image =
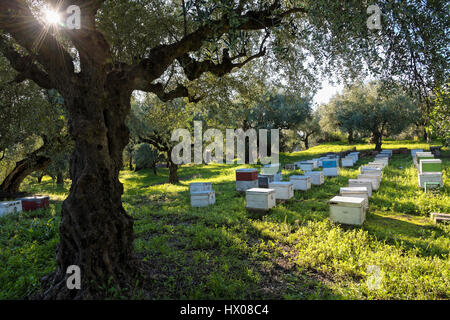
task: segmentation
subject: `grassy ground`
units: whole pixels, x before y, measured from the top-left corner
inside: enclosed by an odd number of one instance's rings
[[[335,225],[329,221],[328,200],[339,192],[339,188],[347,185],[347,179],[356,177],[360,165],[369,162],[369,158],[361,159],[354,168],[342,169],[339,177],[326,179],[324,186],[314,186],[306,192],[296,191],[294,199],[278,205],[267,215],[250,214],[245,209],[245,198],[235,192],[235,170],[238,166],[229,165],[185,166],[178,171],[182,182],[176,185],[167,185],[167,171],[163,168],[156,177],[149,171],[134,172],[123,171],[120,178],[125,188],[123,199],[125,210],[135,218],[135,250],[151,267],[151,280],[139,285],[132,297],[138,299],[395,299],[450,299],[450,226],[443,224],[433,225],[429,219],[429,212],[450,212],[449,158],[450,153],[447,149],[444,153],[444,187],[439,194],[426,193],[417,187],[417,172],[409,155],[396,155],[385,170],[381,187],[370,200],[370,208],[366,222],[361,228]],[[51,195],[51,209],[0,218],[0,299],[22,298],[38,289],[39,278],[55,269],[54,251],[58,242],[57,230],[62,202],[69,188],[59,188],[45,178],[41,185],[30,180],[24,187],[27,191]],[[190,208],[188,185],[195,181],[208,181],[213,183],[216,194],[216,204],[208,208]],[[336,143],[318,146],[306,151],[282,155],[281,162],[288,163],[317,156],[321,153],[348,149],[354,147]],[[427,144],[408,141],[386,141],[382,148],[429,148]],[[119,298],[126,293],[117,288],[105,288],[105,294],[112,298]],[[368,144],[354,145],[359,150],[374,148]],[[379,278],[369,268],[373,265],[379,268]],[[380,279],[376,288],[368,284],[375,279]],[[286,181],[289,172],[283,172]]]

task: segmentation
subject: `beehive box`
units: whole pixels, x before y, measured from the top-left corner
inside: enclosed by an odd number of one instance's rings
[[[305,163],[309,163],[313,165],[313,169],[317,169],[318,167],[318,160],[316,159],[310,159],[312,160],[305,161]]]
[[[48,208],[49,206],[49,197],[47,196],[37,196],[33,197],[28,197],[16,199],[21,201],[22,203],[22,210],[25,211],[32,211],[34,210]]]
[[[443,176],[442,172],[426,172],[422,173],[419,173],[418,176],[418,181],[419,187],[424,188],[425,188],[425,182],[435,182],[439,183],[440,187],[443,187]]]
[[[281,200],[287,200],[291,199],[294,195],[293,183],[291,182],[276,181],[269,183],[269,189],[274,189],[275,191],[275,198]]]
[[[258,174],[258,173],[257,169],[254,169],[251,168],[247,169],[237,169],[236,172],[236,181],[252,181],[257,180]]]
[[[427,153],[423,152],[421,153],[417,153],[415,159],[414,163],[417,168],[419,168],[420,161],[423,160],[430,160],[434,159],[434,155],[430,153]]]
[[[311,187],[311,180],[310,176],[294,175],[292,176],[290,176],[290,181],[291,183],[292,181],[294,190],[301,190],[305,191],[310,189]]]
[[[362,198],[366,200],[364,206],[367,211],[369,207],[369,199],[368,188],[366,187],[343,187],[341,188],[340,189],[340,196],[345,197],[358,197]]]
[[[364,171],[360,173],[364,175],[376,176],[379,183],[381,183],[382,177],[382,171],[380,170],[369,170],[365,169],[368,171]],[[376,169],[375,167],[374,169]]]
[[[371,180],[363,179],[348,179],[349,187],[366,187],[367,189],[368,194],[369,198],[372,196],[372,182]]]
[[[384,163],[380,161],[373,161],[375,162],[370,162],[366,165],[368,166],[376,168],[384,169],[384,168],[387,164]]]
[[[378,190],[380,181],[379,182],[379,177],[374,175],[366,174],[358,174],[357,178],[360,179],[370,180],[372,183],[372,190],[374,191]]]
[[[411,149],[411,154],[412,158],[415,158],[415,154],[418,152],[423,152],[423,149]]]
[[[250,210],[255,210],[268,211],[276,205],[275,189],[253,188],[246,191],[246,208]]]
[[[289,171],[296,170],[296,168],[295,164],[285,164],[284,169]]]
[[[258,179],[254,179],[256,180],[244,181],[236,181],[236,191],[241,191],[239,192],[245,191],[252,188],[258,188]]]
[[[190,193],[191,202],[191,206],[194,207],[203,207],[208,206],[215,203],[215,192],[213,191],[194,191]]]
[[[325,168],[334,168],[338,167],[338,160],[336,159],[329,159],[327,160],[323,160],[322,163],[322,167]]]
[[[212,188],[212,184],[209,182],[197,182],[193,183],[190,183],[189,186],[190,193],[197,192],[210,191],[214,190]]]
[[[268,175],[270,176],[264,175],[258,175],[258,187],[261,188],[269,188],[269,184],[272,180],[273,182],[273,175]]]
[[[345,157],[347,158],[342,158],[341,161],[341,166],[344,167],[353,167],[354,163],[354,158],[352,157]]]
[[[262,168],[261,169],[260,173],[263,174],[275,174],[280,173],[281,169],[281,167],[279,163],[275,164],[267,164]]]
[[[365,203],[365,199],[358,197],[346,197],[336,196],[329,200],[330,210],[330,218],[333,222],[352,225],[357,225],[359,226],[363,224],[365,220],[365,213],[366,211],[364,207]]]
[[[328,168],[324,167],[323,170],[324,177],[325,176],[338,176],[339,174],[339,169],[338,167],[334,167]]]
[[[21,212],[22,210],[22,202],[18,200],[14,200],[16,201],[6,201],[0,202],[0,217],[11,213]]]
[[[393,151],[390,149],[385,149],[381,151],[380,154],[385,154],[389,156],[390,157],[392,157]]]
[[[442,170],[442,161],[439,159],[424,159],[420,161],[419,170],[420,173],[427,172],[441,172]]]
[[[371,172],[379,173],[381,177],[382,173],[382,171],[381,169],[377,167],[373,167],[369,165],[365,165],[367,166],[361,166],[360,168],[360,172],[363,173],[373,173]]]
[[[303,163],[300,163],[299,167],[301,170],[306,172],[307,171],[312,171],[314,167],[315,166],[311,163],[305,162],[301,162]]]
[[[324,176],[323,171],[309,171],[311,172],[307,172],[303,175],[311,177],[310,178],[312,186],[313,185],[322,185],[324,182]]]

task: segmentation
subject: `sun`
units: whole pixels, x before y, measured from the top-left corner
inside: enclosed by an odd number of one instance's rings
[[[61,19],[61,18],[57,11],[56,11],[49,9],[45,9],[44,12],[44,18],[47,24],[55,25],[60,23]]]

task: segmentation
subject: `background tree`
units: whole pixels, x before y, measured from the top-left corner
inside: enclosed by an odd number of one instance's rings
[[[373,82],[367,85],[357,84],[348,88],[339,99],[337,114],[337,118],[341,126],[347,130],[346,126],[351,126],[361,132],[369,133],[371,136],[370,142],[375,144],[375,150],[381,151],[382,138],[386,136],[398,134],[414,122],[417,116],[417,102],[411,99],[409,95],[400,89],[392,90],[386,94],[382,91],[380,83]]]
[[[303,124],[300,125],[296,131],[297,134],[299,138],[304,144],[306,150],[310,148],[309,141],[310,143],[310,138],[315,135],[319,135],[321,132],[320,120],[320,116],[318,112],[316,111],[310,116],[304,120]]]
[[[157,171],[156,166],[159,160],[161,160],[158,150],[157,150],[146,143],[141,143],[143,144],[138,145],[136,150],[135,161],[136,168],[135,171],[137,171],[148,168],[152,169],[155,175],[157,175]]]
[[[450,97],[449,93],[448,84],[447,84],[441,88],[436,90],[434,102],[434,106],[430,114],[430,124],[429,128],[430,132],[442,141],[445,146],[450,145]]]

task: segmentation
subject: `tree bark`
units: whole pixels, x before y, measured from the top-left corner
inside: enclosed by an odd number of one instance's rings
[[[39,170],[45,170],[50,165],[52,160],[46,156],[40,154],[44,147],[44,146],[30,154],[24,159],[16,163],[15,167],[8,175],[4,180],[0,186],[0,191],[7,193],[18,193],[21,184],[26,177],[32,173]]]
[[[100,286],[109,283],[126,285],[136,269],[133,251],[133,220],[125,211],[122,205],[121,198],[123,187],[118,178],[122,163],[123,151],[129,140],[129,133],[125,123],[125,118],[129,112],[131,91],[114,85],[105,92],[103,82],[98,81],[98,86],[93,88],[85,88],[85,91],[64,97],[71,116],[69,129],[75,141],[75,148],[70,160],[70,175],[72,182],[69,196],[62,204],[62,217],[60,225],[60,241],[57,251],[57,271],[46,279],[50,284],[50,288],[42,297],[50,299],[64,299],[91,298],[104,297],[105,291]],[[67,268],[72,265],[80,266],[82,284],[80,290],[69,290],[66,284]]]
[[[58,171],[57,174],[56,180],[56,184],[61,185],[59,186],[64,186],[64,178],[63,173],[62,171]]]
[[[132,162],[133,158],[132,159],[132,154],[130,151],[129,156],[129,170],[132,171],[133,171],[133,166]]]
[[[348,144],[353,144],[354,141],[353,132],[351,129],[348,133]]]
[[[307,134],[304,139],[305,150],[308,150],[309,148],[309,137]]]
[[[174,163],[169,159],[168,161],[169,175],[169,183],[174,184],[178,183],[179,182],[178,173],[178,165]]]

